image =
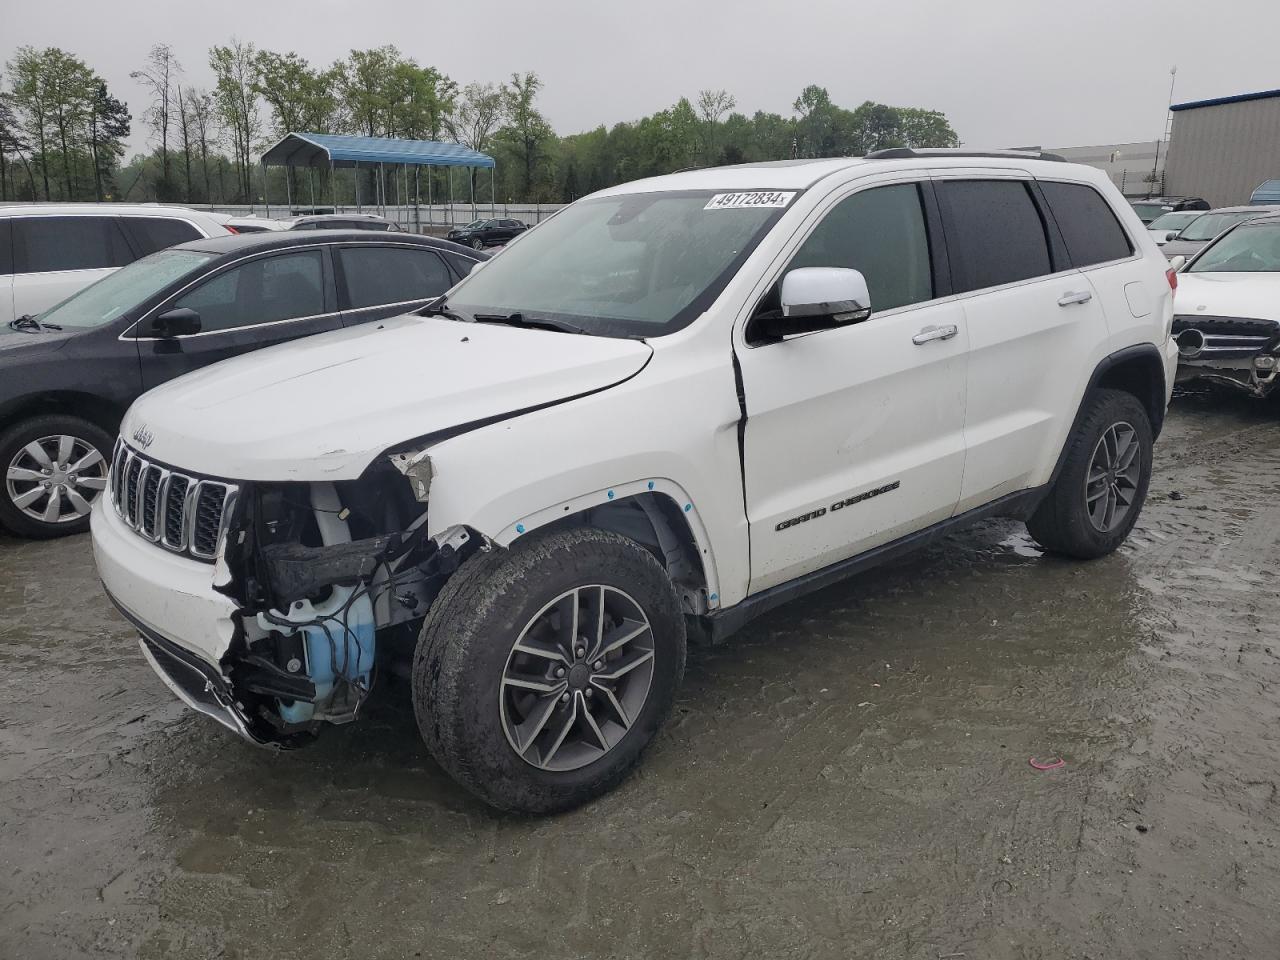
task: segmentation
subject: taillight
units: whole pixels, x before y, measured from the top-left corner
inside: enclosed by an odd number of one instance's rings
[[[1178,286],[1177,271],[1171,268],[1166,271],[1166,277],[1172,292],[1176,292]]]
[[[238,234],[239,232],[235,227],[228,225],[223,225],[229,234]]]

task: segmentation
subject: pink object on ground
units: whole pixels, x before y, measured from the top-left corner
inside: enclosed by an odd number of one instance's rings
[[[1036,770],[1044,771],[1056,769],[1065,766],[1065,760],[1060,758],[1046,762],[1038,761],[1034,756],[1028,759],[1030,764]]]

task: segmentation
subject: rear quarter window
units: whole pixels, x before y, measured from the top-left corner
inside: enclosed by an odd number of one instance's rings
[[[1062,235],[1074,266],[1083,267],[1129,257],[1135,252],[1131,242],[1110,206],[1098,191],[1089,185],[1046,181],[1040,181],[1040,188]]]
[[[201,238],[201,233],[191,224],[183,220],[172,218],[146,217],[125,217],[124,221],[126,226],[132,233],[141,255],[145,256],[171,246]]]

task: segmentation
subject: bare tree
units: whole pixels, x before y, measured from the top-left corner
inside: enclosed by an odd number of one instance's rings
[[[444,118],[446,128],[455,141],[476,151],[483,153],[504,113],[504,98],[501,90],[494,83],[472,83],[464,87],[457,101],[454,112]],[[473,206],[476,180],[476,167],[468,167]]]
[[[216,134],[216,119],[212,95],[208,92],[197,88],[189,88],[186,95],[191,124],[191,130],[200,155],[200,164],[204,186],[204,197],[206,202],[213,203],[210,169],[209,147]]]
[[[169,136],[174,104],[174,88],[182,71],[182,67],[168,44],[158,43],[151,48],[146,69],[132,72],[129,76],[151,91],[152,101],[144,116],[158,139],[161,153],[161,181],[157,186],[157,199],[169,199],[172,194],[172,186],[169,147]]]
[[[704,147],[704,163],[715,163],[715,129],[720,120],[736,106],[736,99],[726,91],[722,90],[704,90],[699,93],[697,105],[698,116],[704,125],[703,139]]]

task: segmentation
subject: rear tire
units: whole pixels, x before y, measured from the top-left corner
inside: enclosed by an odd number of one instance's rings
[[[413,697],[418,726],[428,749],[450,775],[492,806],[513,812],[545,814],[571,809],[614,788],[633,768],[671,710],[685,665],[686,639],[684,617],[665,571],[653,555],[630,539],[588,527],[519,540],[510,548],[473,556],[451,577],[425,619],[414,658]]]
[[[57,414],[34,417],[18,423],[0,433],[0,525],[21,538],[48,539],[85,532],[89,525],[89,508],[105,489],[113,440],[101,427],[79,417]]]
[[[472,248],[476,250],[480,250],[484,249],[485,245],[483,240],[476,238],[471,243]]]
[[[1082,560],[1093,559],[1113,552],[1129,535],[1145,501],[1151,474],[1153,439],[1149,418],[1144,407],[1131,393],[1113,389],[1099,389],[1087,398],[1084,414],[1069,438],[1065,463],[1053,486],[1027,523],[1030,534],[1047,550]]]

